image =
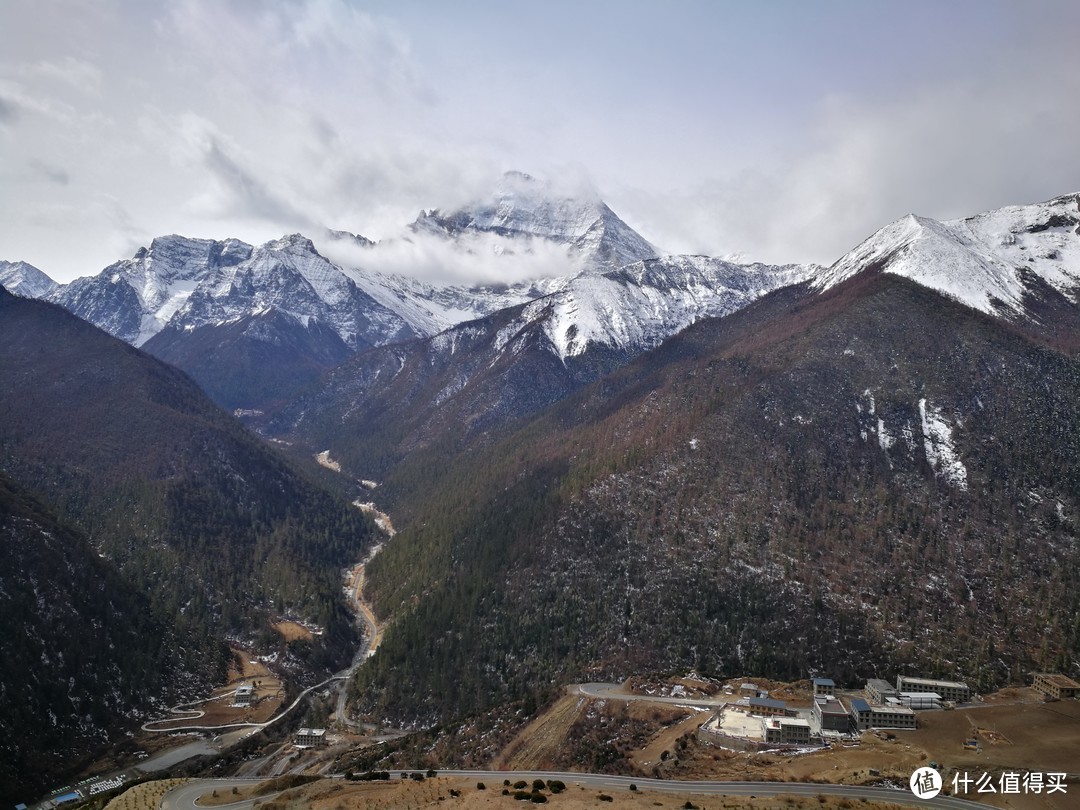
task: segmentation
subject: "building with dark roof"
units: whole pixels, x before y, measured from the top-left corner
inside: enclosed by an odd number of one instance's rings
[[[859,732],[873,728],[894,729],[913,729],[917,728],[916,714],[911,708],[897,705],[885,706],[873,706],[861,699],[852,699],[851,704],[851,711],[856,726]]]
[[[830,697],[823,696],[814,700],[811,709],[811,714],[821,731],[835,731],[841,733],[850,733],[853,729],[853,723],[851,717],[840,701]]]
[[[814,696],[823,695],[835,695],[835,684],[832,679],[824,678],[814,678],[812,682],[813,686],[813,692]]]
[[[786,704],[784,701],[766,698],[759,698],[755,697],[748,699],[747,703],[750,713],[757,715],[774,716],[786,716],[788,712]]]

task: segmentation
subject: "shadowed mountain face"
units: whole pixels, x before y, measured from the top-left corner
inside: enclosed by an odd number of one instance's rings
[[[216,661],[184,656],[177,636],[168,623],[151,611],[150,600],[124,581],[80,533],[59,523],[41,504],[0,473],[0,608],[8,631],[0,645],[0,721],[8,732],[0,743],[0,801],[9,806],[30,799],[53,786],[56,775],[77,769],[107,736],[135,712],[163,707],[162,696],[208,680],[217,673]]]
[[[148,638],[130,648],[142,663],[133,671],[145,675],[150,661],[180,662],[175,670],[146,677],[145,693],[133,694],[119,677],[115,694],[96,694],[115,669],[119,644],[113,636],[100,640],[111,653],[76,650],[89,636],[58,633],[48,654],[56,667],[43,669],[29,682],[36,695],[27,705],[50,705],[62,660],[84,662],[71,689],[85,697],[89,720],[79,735],[100,743],[149,701],[208,683],[224,664],[226,634],[273,644],[266,620],[289,612],[323,625],[327,632],[313,644],[290,644],[284,659],[299,676],[346,663],[355,634],[340,592],[339,569],[361,558],[371,542],[371,527],[362,516],[320,489],[215,406],[186,375],[109,336],[53,304],[16,298],[0,289],[0,474],[37,502],[44,517],[18,521],[9,532],[9,554],[33,541],[35,532],[51,534],[40,559],[68,559],[54,571],[41,561],[37,589],[16,591],[14,611],[35,612],[44,622],[65,615],[64,603],[56,603],[55,617],[40,600],[78,586],[100,593],[103,581],[122,581],[114,603],[100,605],[100,621],[119,615],[116,632],[145,632],[174,646],[162,651]],[[100,563],[80,575],[74,570],[90,548]],[[48,740],[22,728],[16,736],[28,742]],[[73,528],[58,533],[49,528],[54,522]],[[84,614],[77,599],[69,612]]]
[[[324,374],[353,355],[353,351],[333,329],[317,321],[306,324],[281,311],[271,309],[221,324],[208,324],[189,331],[169,326],[149,339],[142,347],[146,352],[184,370],[222,407],[229,409],[265,408],[294,397]]]
[[[801,677],[814,670],[850,682],[885,670],[968,679],[976,689],[990,688],[1035,667],[1062,668],[1080,651],[1080,545],[1080,366],[1075,356],[1050,347],[1041,331],[979,314],[907,280],[869,269],[820,295],[806,288],[783,289],[728,317],[702,322],[546,411],[493,444],[472,443],[452,457],[420,454],[397,467],[386,480],[407,525],[370,567],[371,589],[381,613],[398,617],[361,683],[363,699],[378,713],[433,720],[544,691],[547,684],[655,670]],[[434,652],[422,661],[410,653],[419,646]]]

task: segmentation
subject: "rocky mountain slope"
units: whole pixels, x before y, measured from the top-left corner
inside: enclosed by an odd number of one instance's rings
[[[257,247],[235,240],[218,241],[169,236],[155,239],[148,248],[140,249],[133,258],[117,262],[96,276],[76,280],[57,291],[50,299],[132,345],[140,346],[167,326],[188,332],[206,325],[218,325],[270,309],[285,312],[306,325],[313,321],[329,325],[353,350],[409,337],[414,333],[402,319],[363,293],[350,278],[318,253],[308,238],[293,234]]]
[[[503,701],[530,700],[568,679],[620,678],[647,669],[732,676],[751,671],[785,677],[825,674],[847,682],[893,670],[969,680],[977,690],[1020,679],[1032,668],[1074,671],[1080,648],[1080,534],[1080,339],[1073,258],[1078,243],[1073,196],[945,224],[911,219],[890,226],[816,278],[768,294],[726,317],[701,321],[524,422],[478,440],[420,448],[388,471],[382,493],[398,516],[399,534],[369,569],[371,596],[395,624],[359,685],[362,703],[375,714],[426,722],[444,720]],[[434,660],[416,661],[409,649],[435,649]]]
[[[478,247],[468,239],[481,234],[492,242],[482,247],[498,258],[538,250],[554,258],[546,276],[505,284],[430,284],[411,277],[367,270],[364,265],[380,246],[352,233],[328,232],[322,241],[328,254],[343,257],[335,264],[304,237],[295,234],[255,247],[237,240],[216,241],[167,235],[96,275],[49,289],[11,273],[12,282],[29,294],[49,298],[106,331],[188,371],[218,403],[230,408],[265,408],[290,397],[354,352],[435,334],[460,323],[533,300],[565,287],[580,272],[594,272],[656,255],[655,248],[630,229],[600,200],[557,197],[545,186],[521,174],[506,179],[494,201],[443,216],[434,211],[419,217],[412,234],[453,245],[446,249],[468,258]]]

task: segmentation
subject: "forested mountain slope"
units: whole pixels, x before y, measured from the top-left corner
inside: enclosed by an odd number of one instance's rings
[[[268,628],[267,619],[289,613],[320,624],[326,632],[313,643],[290,643],[286,658],[299,674],[340,667],[351,655],[356,633],[340,589],[340,568],[361,559],[373,538],[368,519],[318,487],[217,407],[183,373],[111,337],[53,304],[17,298],[0,289],[0,471],[35,497],[63,524],[72,526],[142,601],[137,610],[149,612],[145,618],[126,617],[136,627],[158,626],[183,649],[166,651],[168,659],[183,658],[179,669],[149,678],[144,685],[155,699],[185,685],[184,672],[193,672],[204,686],[224,663],[226,634],[270,644],[280,641]],[[74,675],[81,691],[93,692],[110,671],[110,656],[101,653]],[[121,691],[99,705],[132,711],[146,703]],[[41,583],[41,590],[63,590],[63,579]],[[60,635],[55,643],[70,646],[82,640]],[[42,669],[42,690],[57,672]],[[29,740],[30,729],[16,729],[18,737]],[[133,609],[133,602],[120,600],[116,605]],[[23,604],[19,610],[43,610]]]
[[[214,659],[188,655],[169,624],[151,611],[149,599],[126,583],[77,531],[60,524],[44,507],[4,475],[0,474],[0,611],[6,626],[0,645],[0,724],[7,731],[0,740],[0,801],[9,806],[52,788],[54,774],[69,772],[137,712],[160,702],[163,696],[219,674]]]
[[[1045,324],[1012,323],[980,313],[903,278],[868,269],[820,294],[799,286],[775,292],[731,316],[703,322],[555,406],[495,446],[475,446],[450,460],[419,456],[400,466],[387,480],[408,525],[370,566],[370,590],[381,614],[397,617],[360,684],[363,704],[378,714],[428,721],[453,717],[578,678],[617,678],[650,669],[789,677],[820,673],[845,681],[895,670],[964,678],[983,690],[1035,667],[1065,668],[1080,649],[1080,361],[1045,340]]]

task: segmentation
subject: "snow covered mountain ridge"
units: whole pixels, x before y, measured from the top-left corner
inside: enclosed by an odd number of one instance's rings
[[[12,262],[6,261],[0,261],[0,286],[15,294],[26,297],[39,298],[46,296],[59,285],[48,276],[37,268],[23,261]]]
[[[171,236],[155,238],[149,247],[140,249],[132,258],[116,262],[94,277],[82,278],[54,291],[49,298],[121,339],[139,347],[167,326],[190,331],[201,326],[226,323],[271,309],[282,311],[306,326],[314,319],[331,327],[354,350],[415,334],[406,321],[367,296],[349,276],[318,253],[308,238],[294,234],[256,247],[234,239],[219,241]]]
[[[168,326],[186,332],[272,311],[282,312],[305,329],[316,323],[330,328],[354,351],[416,337],[426,337],[505,308],[529,303],[520,318],[542,325],[554,352],[563,359],[582,353],[590,343],[612,347],[651,347],[702,317],[726,315],[776,287],[807,281],[822,292],[860,272],[874,269],[907,277],[981,311],[1009,318],[1025,317],[1025,299],[1042,283],[1077,305],[1080,291],[1080,195],[1068,195],[1035,205],[1013,206],[946,222],[910,215],[884,227],[825,270],[807,265],[772,267],[691,256],[656,258],[656,248],[625,225],[599,198],[586,193],[579,199],[561,196],[527,175],[509,174],[492,199],[448,214],[424,213],[412,226],[415,237],[446,242],[466,260],[480,249],[543,250],[574,257],[563,274],[502,284],[432,284],[406,275],[365,270],[363,259],[379,246],[354,234],[327,232],[317,248],[306,236],[290,235],[256,247],[234,239],[219,241],[166,235],[94,276],[59,285],[26,263],[0,263],[0,284],[17,293],[52,300],[138,347]],[[341,259],[332,246],[344,246]]]
[[[740,265],[705,256],[669,256],[636,262],[601,276],[582,274],[551,295],[532,302],[522,310],[521,321],[528,322],[542,318],[544,333],[560,359],[580,355],[590,346],[638,350],[649,349],[701,319],[729,314],[773,290],[810,279],[822,269],[814,265]]]
[[[868,268],[876,267],[885,272],[904,276],[985,313],[1011,318],[1025,317],[1025,300],[1040,280],[1074,304],[1080,303],[1080,195],[1068,194],[1039,204],[1001,208],[966,218],[942,222],[910,214],[878,231],[822,273],[814,285],[823,291]]]
[[[330,327],[352,351],[416,337],[433,335],[453,325],[538,298],[563,287],[580,272],[599,272],[657,254],[653,246],[627,226],[593,193],[574,199],[556,194],[552,187],[522,174],[508,174],[492,200],[448,215],[422,214],[407,237],[378,244],[354,234],[331,230],[320,236],[321,252],[306,236],[290,235],[256,247],[235,239],[219,241],[166,235],[94,276],[50,289],[11,273],[11,285],[32,296],[47,297],[125,341],[140,347],[167,328],[184,331],[227,324],[274,311],[285,315],[305,330],[317,325]],[[487,269],[488,276],[531,269],[536,274],[509,284],[429,284],[406,273],[386,273],[366,269],[389,255],[404,270],[426,262],[436,269],[454,264]]]

